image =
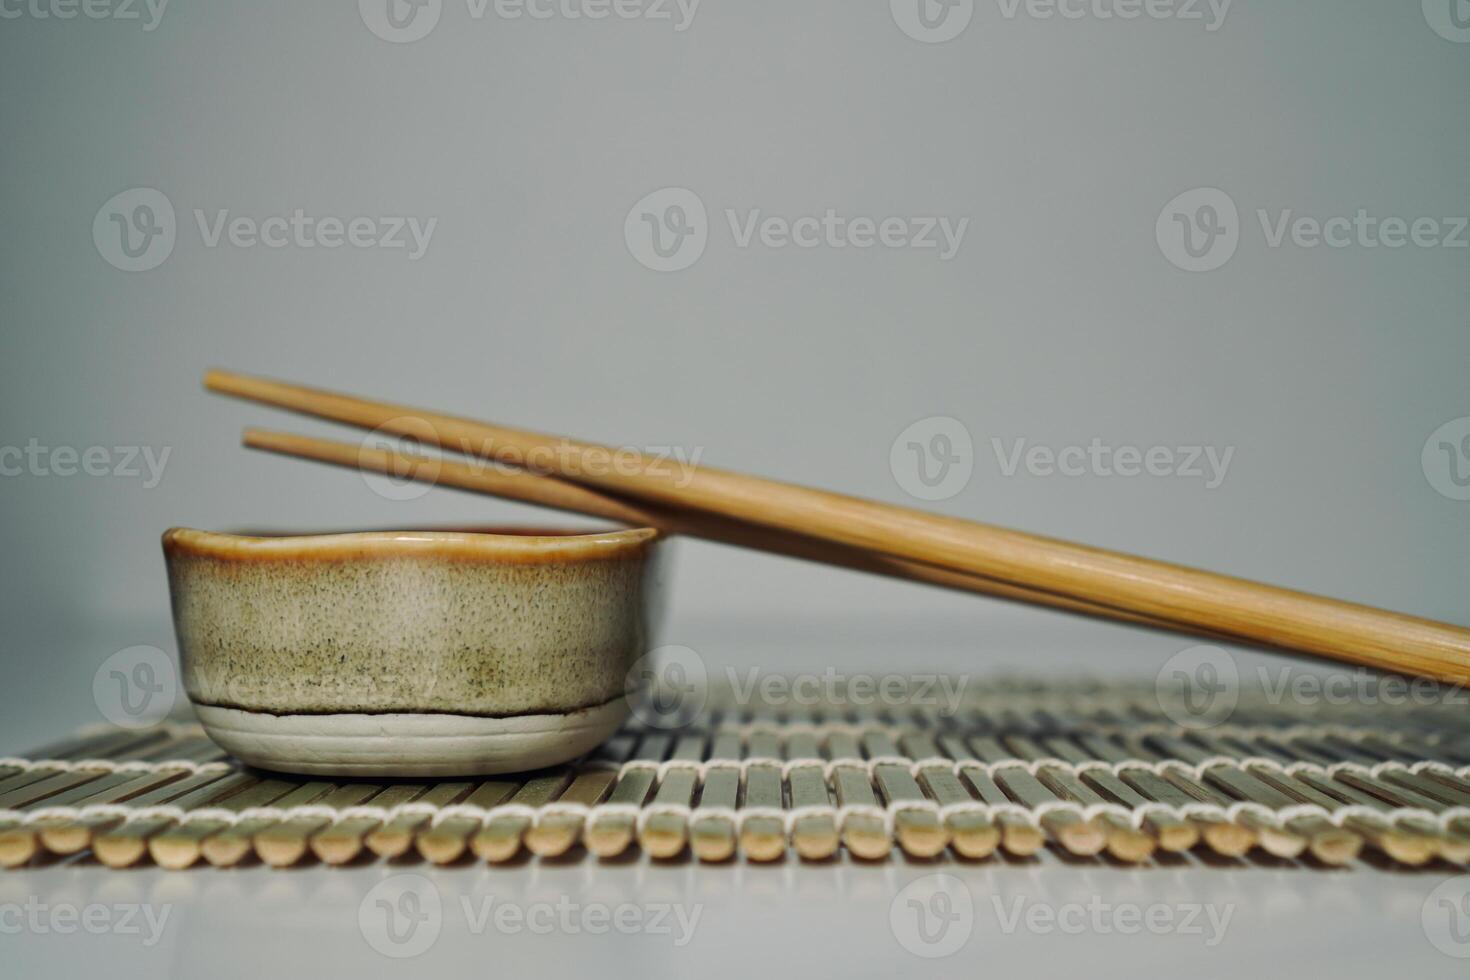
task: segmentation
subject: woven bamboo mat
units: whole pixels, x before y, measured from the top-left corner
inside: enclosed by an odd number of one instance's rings
[[[739,703],[730,690],[701,693],[699,711],[678,725],[650,726],[634,719],[594,756],[559,770],[464,781],[326,781],[253,771],[227,758],[191,723],[141,731],[90,730],[21,758],[0,759],[0,866],[73,859],[116,869],[150,861],[170,869],[260,861],[280,867],[311,861],[339,864],[385,859],[439,863],[522,859],[607,860],[640,850],[654,858],[741,861],[916,858],[1019,859],[1047,848],[1105,864],[1259,858],[1321,866],[1367,862],[1417,866],[1470,861],[1470,711],[1456,701],[1398,703],[1360,695],[1352,705],[1307,707],[1263,691],[1243,691],[1223,724],[1215,724],[1182,692],[1161,692],[1153,685],[977,680],[955,705],[875,707],[825,699],[809,704]]]

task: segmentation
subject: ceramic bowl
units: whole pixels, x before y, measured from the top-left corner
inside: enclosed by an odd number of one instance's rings
[[[628,669],[648,649],[656,530],[639,529],[584,533],[539,530],[397,531],[288,536],[228,534],[172,528],[163,539],[185,689],[210,737],[251,765],[294,773],[342,775],[474,775],[527,770],[572,760],[613,734],[628,713],[623,690]]]

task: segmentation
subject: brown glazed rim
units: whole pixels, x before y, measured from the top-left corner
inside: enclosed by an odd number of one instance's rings
[[[303,534],[222,533],[175,527],[163,533],[163,547],[166,557],[199,557],[230,561],[319,561],[330,562],[398,557],[479,561],[491,564],[532,564],[607,561],[644,559],[661,532],[650,527],[589,532],[541,527],[515,528],[378,530]]]

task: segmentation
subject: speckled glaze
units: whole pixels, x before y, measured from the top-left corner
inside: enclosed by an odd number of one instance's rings
[[[286,537],[261,537],[172,529],[163,537],[185,688],[195,704],[278,715],[383,714],[421,713],[492,718],[567,714],[620,701],[627,670],[647,649],[651,558],[659,535],[649,528],[598,533],[439,531],[372,532]]]

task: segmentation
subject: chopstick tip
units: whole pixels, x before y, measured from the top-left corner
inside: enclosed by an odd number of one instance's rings
[[[280,441],[280,434],[256,427],[246,427],[241,434],[241,446],[247,448],[270,448]]]

